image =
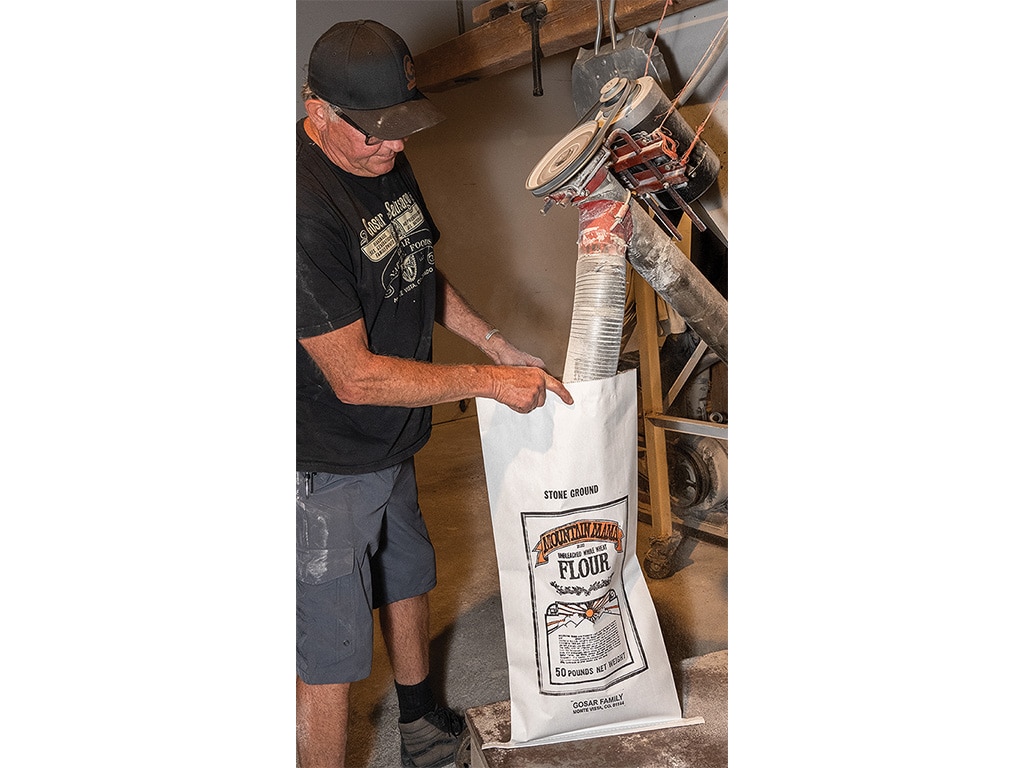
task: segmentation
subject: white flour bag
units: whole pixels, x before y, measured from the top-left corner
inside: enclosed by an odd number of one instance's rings
[[[637,418],[635,370],[607,378],[567,384],[575,402],[569,407],[550,392],[543,407],[523,416],[489,398],[476,400],[497,557],[510,675],[511,741],[502,747],[526,746],[703,722],[703,718],[681,719],[679,700],[656,613],[635,553],[637,513]]]

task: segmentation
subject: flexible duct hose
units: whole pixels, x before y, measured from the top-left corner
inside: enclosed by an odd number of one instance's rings
[[[563,379],[568,382],[590,381],[613,376],[617,370],[622,338],[623,318],[626,300],[626,244],[632,234],[629,216],[628,194],[625,200],[590,197],[579,203],[580,222],[574,303]]]

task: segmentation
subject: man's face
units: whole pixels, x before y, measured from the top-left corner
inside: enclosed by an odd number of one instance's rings
[[[405,139],[387,140],[368,146],[366,142],[366,135],[340,117],[329,106],[324,105],[328,118],[320,132],[323,150],[331,160],[344,170],[355,175],[374,178],[393,170],[396,154],[403,151]]]

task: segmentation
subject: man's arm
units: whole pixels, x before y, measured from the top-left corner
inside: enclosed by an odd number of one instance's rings
[[[526,413],[544,404],[549,388],[568,404],[572,404],[572,397],[562,383],[538,367],[495,365],[443,365],[378,355],[369,350],[364,321],[360,319],[344,327],[300,342],[324,374],[337,397],[345,403],[416,407],[456,401],[472,397],[492,398],[521,413]]]
[[[476,346],[495,362],[501,365],[546,367],[543,360],[520,350],[509,342],[499,331],[487,338],[488,334],[495,329],[474,310],[469,303],[447,279],[441,271],[437,269],[437,312],[438,322],[444,327]]]

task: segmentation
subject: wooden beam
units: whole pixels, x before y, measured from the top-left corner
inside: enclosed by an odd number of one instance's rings
[[[531,28],[517,10],[466,32],[440,45],[416,55],[415,60],[418,87],[424,92],[438,92],[517,68],[531,62]],[[552,56],[570,49],[594,43],[597,31],[597,13],[595,3],[584,0],[543,0],[548,12],[539,26],[540,45],[543,56]],[[660,20],[666,0],[619,0],[616,4],[615,27],[618,32],[624,32],[647,23]],[[705,3],[710,0],[673,0],[665,13],[671,15]],[[605,18],[603,28],[606,37],[610,32],[609,19]]]
[[[491,14],[495,13],[496,16],[522,9],[524,6],[531,5],[534,0],[489,0],[474,7],[472,11],[472,18],[475,24],[480,24],[485,23],[491,20]]]

